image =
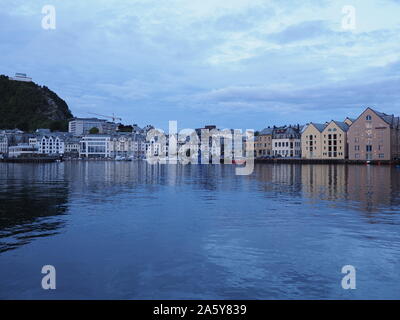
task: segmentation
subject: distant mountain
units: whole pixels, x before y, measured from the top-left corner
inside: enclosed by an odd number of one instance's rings
[[[6,76],[0,74],[0,129],[12,129],[17,128],[26,131],[33,131],[39,128],[47,128],[53,131],[67,131],[68,119],[74,117],[65,101],[61,99],[58,95],[46,87],[42,87],[32,82],[24,82],[11,80]]]

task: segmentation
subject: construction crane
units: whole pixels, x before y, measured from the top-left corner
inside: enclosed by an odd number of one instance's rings
[[[112,116],[103,115],[101,114],[93,113],[89,112],[89,114],[100,116],[105,118],[109,118],[113,120],[114,123],[117,120],[122,121],[122,118],[118,117],[117,118],[113,112]]]

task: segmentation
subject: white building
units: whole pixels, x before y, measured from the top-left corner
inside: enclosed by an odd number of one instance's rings
[[[38,137],[29,137],[28,142],[28,144],[34,147],[38,147],[37,148],[39,147]]]
[[[63,155],[65,151],[65,148],[64,137],[60,135],[44,135],[46,136],[41,136],[37,138],[36,143],[37,143],[38,151],[41,154],[52,155]],[[33,145],[34,141],[34,137],[33,139],[32,137],[28,143]]]
[[[285,127],[274,128],[273,132],[272,141],[272,148],[273,156],[278,157],[290,157],[301,158],[301,130],[300,126],[293,126]]]
[[[80,145],[79,156],[83,158],[110,158],[110,143],[111,137],[108,135],[87,135],[82,137],[80,141]]]
[[[114,158],[120,157],[134,159],[141,159],[145,158],[146,152],[146,143],[144,137],[140,135],[132,133],[122,133],[111,136],[109,147],[111,157]]]
[[[92,128],[96,128],[99,130],[99,134],[114,134],[117,130],[117,124],[113,122],[110,122],[106,120],[95,118],[73,118],[69,123],[69,133],[71,133],[75,136],[80,136],[89,134],[89,132]]]
[[[3,155],[3,156],[8,154],[8,139],[6,134],[0,134],[0,154]]]
[[[67,137],[64,142],[64,146],[65,150],[64,154],[67,155],[71,156],[75,156],[79,155],[80,147],[80,142],[81,138],[77,137]]]
[[[24,73],[16,73],[14,77],[10,77],[10,80],[26,82],[32,82],[32,78],[26,76],[28,75]]]
[[[168,157],[169,141],[167,134],[163,137],[161,136],[157,136],[153,137],[147,141],[146,146],[146,157],[151,157],[149,158],[157,157],[164,158]]]
[[[11,158],[15,158],[27,156],[31,156],[38,153],[38,152],[37,148],[28,144],[19,144],[16,146],[10,146],[8,152],[8,156]]]

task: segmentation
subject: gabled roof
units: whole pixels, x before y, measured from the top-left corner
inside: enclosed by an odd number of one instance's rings
[[[326,125],[327,124],[314,123],[312,122],[308,124],[309,125],[304,126],[304,130],[301,131],[304,132],[307,128],[307,127],[311,125],[315,127],[319,132],[321,132],[325,129]]]
[[[368,108],[371,110],[376,114],[383,120],[388,124],[392,126],[392,127],[396,127],[399,125],[399,121],[400,121],[399,117],[395,117],[394,115],[388,115],[384,113],[380,112],[377,111],[371,108]]]
[[[344,131],[347,132],[350,126],[344,122],[336,121],[332,120],[334,123]]]
[[[272,135],[273,133],[273,128],[265,128],[258,134],[261,135]]]
[[[379,117],[389,124],[392,124],[394,115],[388,115],[384,113],[380,112],[377,111],[371,108],[371,110],[375,112]]]

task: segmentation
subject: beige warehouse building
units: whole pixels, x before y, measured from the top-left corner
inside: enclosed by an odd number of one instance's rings
[[[377,111],[371,108],[367,108],[353,123],[350,127],[348,133],[349,157],[350,160],[392,160],[400,158],[400,118],[393,115],[389,115]]]
[[[306,126],[302,133],[302,157],[305,159],[346,159],[348,156],[347,133],[352,122],[352,119],[346,118],[344,122],[335,121],[333,120],[324,124],[311,123]]]
[[[322,139],[322,159],[345,159],[348,157],[347,134],[349,127],[348,123],[335,121],[331,120],[325,127],[321,135]]]
[[[301,136],[301,140],[302,158],[309,159],[322,159],[322,133],[325,128],[325,124],[311,123],[307,125],[303,131]]]
[[[258,134],[259,135],[254,137],[254,151],[255,157],[272,156],[272,144],[273,128],[265,128]]]

